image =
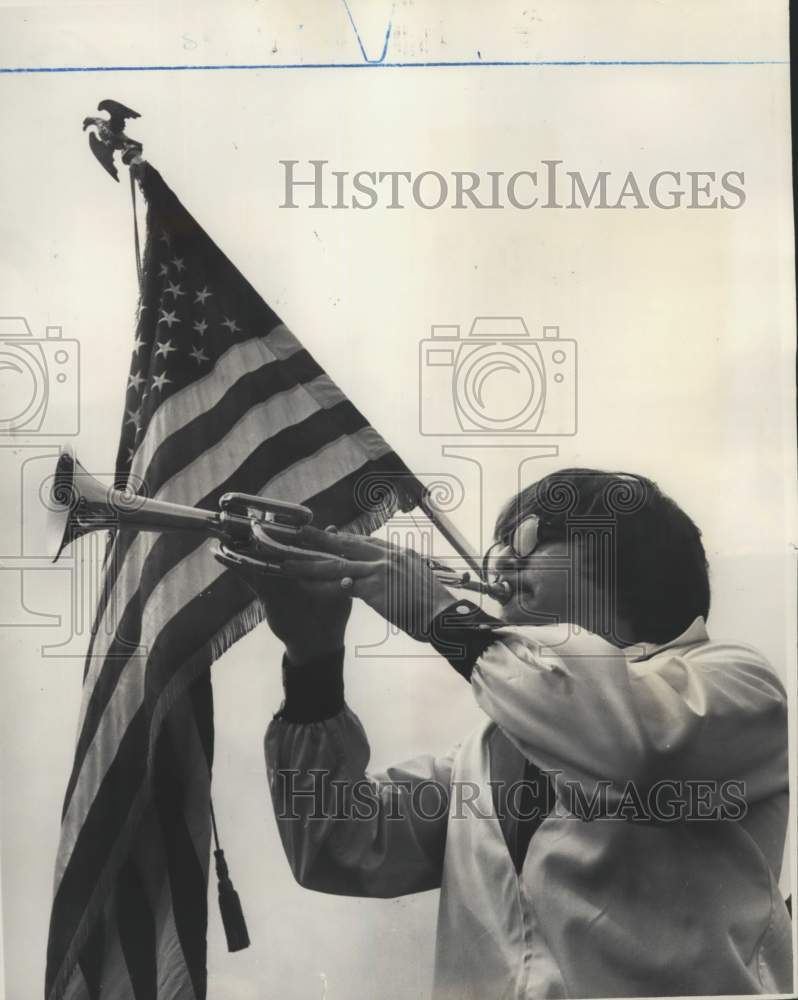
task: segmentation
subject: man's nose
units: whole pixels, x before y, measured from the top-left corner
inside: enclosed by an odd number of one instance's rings
[[[505,546],[496,551],[495,555],[490,559],[490,569],[496,572],[515,572],[520,568],[522,561],[515,554],[509,546]]]

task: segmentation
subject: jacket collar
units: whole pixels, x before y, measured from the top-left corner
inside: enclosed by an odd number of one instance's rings
[[[636,643],[626,648],[629,653],[635,653],[629,658],[633,662],[644,661],[659,653],[669,649],[677,648],[709,641],[709,638],[704,618],[698,615],[682,634],[670,641],[660,645],[649,643]]]

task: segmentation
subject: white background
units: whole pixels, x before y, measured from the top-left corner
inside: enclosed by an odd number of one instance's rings
[[[533,333],[552,323],[580,345],[579,433],[560,442],[560,456],[526,464],[524,483],[562,464],[620,468],[653,476],[703,528],[714,583],[710,634],[759,646],[791,685],[795,668],[794,312],[786,3],[733,0],[536,3],[350,3],[368,57],[378,58],[393,9],[387,62],[585,59],[774,60],[776,65],[366,67],[343,3],[326,1],[0,5],[0,64],[16,66],[350,63],[352,68],[0,75],[0,315],[26,315],[36,337],[51,323],[81,343],[80,455],[90,471],[109,472],[115,456],[132,335],[136,291],[129,191],[108,179],[91,156],[79,123],[106,96],[143,113],[129,128],[181,200],[414,470],[464,476],[470,497],[456,518],[472,536],[480,513],[468,465],[441,456],[441,441],[418,432],[418,353],[432,323],[469,325],[475,315],[522,315]],[[294,885],[281,851],[268,799],[262,753],[264,727],[280,703],[279,647],[263,626],[215,665],[216,751],[214,795],[222,839],[247,915],[253,947],[228,956],[213,901],[209,929],[210,996],[226,998],[416,998],[429,990],[436,894],[391,901],[344,900],[308,893]],[[41,646],[67,639],[67,629],[34,625],[2,629],[2,893],[7,997],[22,1000],[41,993],[52,873],[62,798],[71,762],[83,667],[80,658],[42,657]],[[647,177],[659,170],[744,170],[747,202],[739,211],[423,211],[284,210],[281,160],[313,158],[340,170],[523,170],[555,158],[588,176],[601,169]],[[425,751],[444,752],[479,719],[467,686],[441,662],[398,640],[383,648],[395,657],[349,657],[348,698],[366,725],[377,765]],[[2,622],[17,622],[21,579],[29,609],[64,616],[68,573],[0,572]],[[47,450],[2,448],[3,555],[17,554],[21,511],[20,461]],[[511,454],[486,452],[485,522],[518,483]],[[360,643],[380,641],[381,623],[359,610],[349,633]]]

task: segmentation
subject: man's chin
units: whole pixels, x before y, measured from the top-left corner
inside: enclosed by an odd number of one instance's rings
[[[513,598],[512,600],[502,605],[499,612],[498,617],[506,624],[518,624],[518,608]]]
[[[514,595],[506,604],[502,605],[498,616],[506,625],[519,625],[536,626],[556,624],[560,621],[559,615],[547,613],[527,605],[523,602],[523,595]]]

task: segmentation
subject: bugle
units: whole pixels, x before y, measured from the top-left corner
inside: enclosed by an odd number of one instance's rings
[[[218,540],[226,547],[238,551],[238,559],[263,572],[279,575],[282,543],[289,545],[313,518],[312,511],[304,505],[249,494],[230,492],[221,497],[216,511],[155,499],[129,489],[120,489],[104,485],[84,468],[70,448],[66,447],[60,453],[50,488],[50,501],[48,505],[47,547],[54,562],[73,540],[91,531],[125,528],[141,531],[198,533]],[[438,560],[430,560],[430,567],[441,583],[452,588],[485,594],[503,603],[511,593],[508,583],[498,578],[492,581],[474,578],[469,571],[460,572]],[[254,524],[264,529],[253,534]],[[264,533],[269,536],[269,545],[265,545]]]

